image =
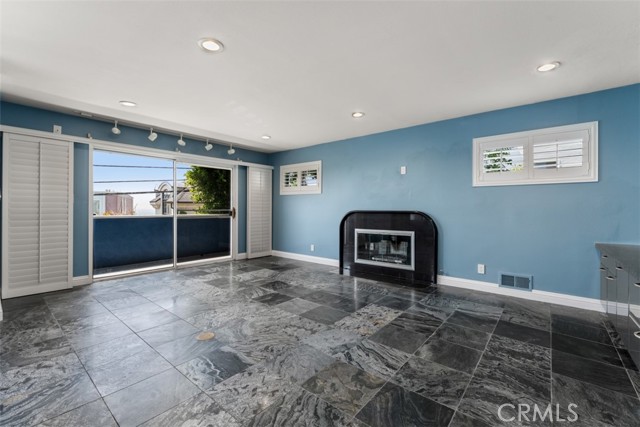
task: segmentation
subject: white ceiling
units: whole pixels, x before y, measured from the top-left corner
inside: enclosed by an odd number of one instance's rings
[[[222,140],[265,151],[280,151],[508,107],[640,82],[640,2],[464,2],[442,1],[383,2],[159,1],[1,1],[1,89],[4,99],[89,113]],[[222,54],[206,54],[197,47],[196,40],[208,36],[218,38],[227,46]],[[561,61],[562,67],[544,75],[534,69],[547,61]],[[134,100],[139,106],[129,109],[118,104],[119,100]],[[365,111],[367,116],[358,120],[351,118],[352,111]],[[273,139],[265,142],[259,137],[269,133]]]

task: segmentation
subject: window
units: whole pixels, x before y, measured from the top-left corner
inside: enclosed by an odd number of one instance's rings
[[[501,135],[473,139],[473,186],[489,186],[581,182],[594,182],[598,180],[597,167],[597,121],[579,124]]]
[[[321,161],[316,161],[307,163],[284,165],[280,167],[280,195],[306,194],[321,194]]]

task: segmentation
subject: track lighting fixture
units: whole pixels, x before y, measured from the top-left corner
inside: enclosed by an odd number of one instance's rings
[[[204,147],[206,151],[210,151],[213,147],[213,146],[209,141],[207,138],[206,143],[205,147]]]
[[[235,149],[233,147],[231,143],[229,150],[228,148],[227,152],[229,155],[233,155],[235,153]]]
[[[177,144],[181,146],[186,146],[186,142],[183,140],[183,136],[181,133],[180,137],[181,138],[177,140]]]
[[[152,142],[153,142],[157,139],[158,135],[153,130],[153,128],[150,128],[150,133],[148,137],[148,139]]]
[[[118,127],[118,122],[116,119],[114,126],[111,130],[113,134],[118,135],[122,132],[121,131]]]

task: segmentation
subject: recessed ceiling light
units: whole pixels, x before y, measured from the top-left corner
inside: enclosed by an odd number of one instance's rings
[[[560,66],[560,62],[553,62],[549,63],[543,64],[538,67],[537,66],[537,71],[541,72],[545,72],[552,71],[556,69]]]
[[[353,112],[352,115],[353,118],[360,118],[364,117],[365,113],[363,112]]]
[[[123,106],[128,107],[134,107],[138,105],[134,102],[132,101],[122,100],[118,102]]]
[[[212,38],[203,38],[198,41],[199,46],[206,52],[211,53],[218,53],[224,51],[224,46],[219,40]]]
[[[260,137],[264,140],[268,140],[272,138],[271,137],[270,135],[265,135],[267,134],[263,135]]]

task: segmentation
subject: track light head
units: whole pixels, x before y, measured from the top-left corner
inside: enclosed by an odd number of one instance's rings
[[[186,142],[183,140],[183,136],[181,133],[180,137],[181,138],[177,140],[177,144],[181,146],[186,146]]]
[[[150,129],[150,135],[149,133],[148,139],[152,142],[153,142],[157,139],[158,135],[153,130],[153,128]]]
[[[235,150],[231,144],[230,147],[227,151],[227,152],[229,155],[233,155],[235,152]]]
[[[206,151],[210,151],[213,147],[213,146],[209,141],[207,138],[206,143],[205,147],[204,147]]]
[[[121,133],[121,131],[118,127],[118,121],[116,120],[114,124],[114,126],[111,130],[113,134],[118,135],[122,134]]]

